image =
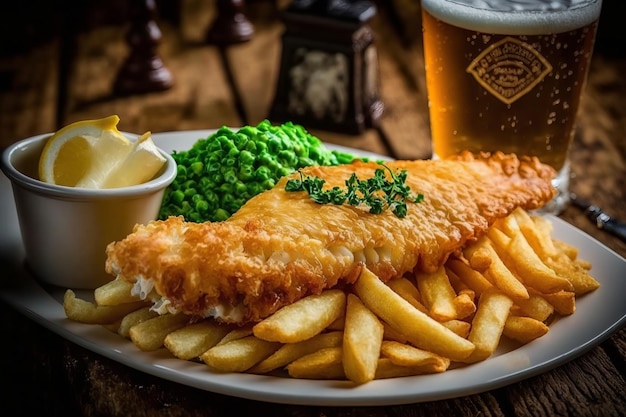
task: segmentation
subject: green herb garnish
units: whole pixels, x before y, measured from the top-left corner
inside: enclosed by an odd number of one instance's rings
[[[396,174],[388,167],[383,164],[383,168],[376,169],[373,177],[363,180],[358,178],[354,172],[345,182],[346,188],[344,189],[336,186],[330,189],[324,190],[325,180],[319,177],[305,176],[300,172],[300,179],[291,179],[286,182],[285,190],[289,192],[306,191],[314,202],[321,204],[331,204],[340,205],[346,203],[353,206],[364,205],[370,207],[369,212],[373,214],[380,214],[385,208],[389,208],[399,218],[405,217],[407,213],[406,201],[418,203],[424,200],[423,194],[411,195],[410,187],[405,184],[408,173],[405,169]],[[386,170],[391,178],[386,175]]]

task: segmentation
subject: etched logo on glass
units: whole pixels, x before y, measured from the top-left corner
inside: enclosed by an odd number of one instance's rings
[[[507,37],[490,46],[474,59],[466,69],[487,91],[506,104],[511,104],[530,91],[552,71],[552,66],[540,53],[529,44],[512,37]]]

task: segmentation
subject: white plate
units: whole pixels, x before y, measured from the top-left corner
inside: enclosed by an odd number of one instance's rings
[[[576,313],[553,323],[547,335],[515,350],[499,349],[494,356],[483,362],[439,374],[375,381],[355,388],[350,382],[334,381],[314,381],[242,374],[218,374],[210,372],[205,365],[173,358],[165,349],[150,353],[141,352],[130,342],[98,326],[79,324],[66,319],[61,302],[63,289],[48,292],[23,269],[23,250],[9,181],[0,173],[0,217],[5,225],[0,229],[1,297],[29,317],[59,335],[81,346],[138,370],[169,380],[208,391],[256,400],[292,404],[340,406],[390,405],[438,400],[474,394],[498,388],[550,370],[579,356],[606,339],[626,322],[626,304],[623,300],[626,290],[626,260],[584,233],[558,218],[550,216],[555,228],[553,235],[580,248],[580,257],[593,263],[592,273],[602,283],[599,289],[578,299]],[[154,134],[156,144],[168,150],[185,150],[197,139],[208,136],[210,130]],[[338,148],[361,154],[362,152],[346,148]],[[368,154],[376,159],[380,156]]]

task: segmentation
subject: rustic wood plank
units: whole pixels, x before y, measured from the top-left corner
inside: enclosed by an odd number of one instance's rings
[[[179,0],[181,10],[179,32],[180,38],[184,44],[201,46],[206,44],[205,39],[206,33],[216,16],[216,2],[203,0]]]
[[[268,116],[271,104],[275,94],[276,79],[278,73],[281,49],[280,37],[282,33],[282,27],[265,20],[254,20],[255,33],[252,39],[248,42],[237,45],[229,46],[226,50],[226,56],[233,74],[237,91],[241,98],[247,119],[249,124],[256,125]]]
[[[490,417],[501,417],[507,415],[501,407],[496,396],[491,393],[485,393],[478,395],[473,395],[451,399],[444,402],[441,401],[420,403],[419,406],[411,405],[403,405],[393,407],[394,415],[409,417],[439,417],[460,416],[475,417],[473,416]]]
[[[373,129],[369,129],[359,135],[353,135],[334,132],[318,129],[309,129],[309,132],[322,140],[322,141],[338,145],[367,151],[386,156],[390,154],[389,150],[381,140],[377,131]]]
[[[115,114],[121,115],[120,129],[136,133],[142,133],[149,130],[153,133],[167,131],[218,128],[224,125],[236,126],[241,124],[220,60],[218,50],[214,47],[206,45],[197,46],[182,44],[177,29],[166,24],[161,27],[165,37],[160,49],[162,58],[174,77],[174,87],[165,91],[121,97],[112,96],[110,89],[117,70],[124,56],[125,41],[117,28],[100,28],[84,35],[81,41],[80,59],[76,64],[72,95],[74,102],[67,115],[67,123],[75,121]],[[101,46],[102,37],[107,40],[105,49]]]
[[[622,376],[622,378],[626,380],[626,327],[623,327],[613,335],[613,337],[603,344],[609,353],[612,360]]]
[[[57,74],[55,62],[58,46],[52,40],[22,54],[0,60],[0,150],[18,140],[34,135],[53,131],[55,127],[55,109],[56,91],[55,87]]]
[[[21,313],[9,306],[4,301],[0,301],[0,314],[2,321],[3,343],[0,344],[0,366],[3,370],[2,385],[0,392],[0,399],[3,415],[22,416],[31,415],[66,416],[77,415],[71,391],[66,379],[61,360],[65,341],[58,336],[38,325]]]
[[[626,57],[608,59],[604,54],[596,54],[593,58],[588,79],[579,114],[578,133],[574,139],[570,154],[572,175],[570,185],[572,191],[602,208],[608,209],[608,214],[624,220],[626,216],[626,177],[626,141],[623,136],[626,131],[626,107],[623,103],[626,96],[626,81],[623,76],[626,71]],[[574,207],[570,207],[560,216],[626,257],[626,243],[613,236],[598,229]]]
[[[626,405],[624,401],[624,392],[626,392],[626,383],[602,348],[596,348],[576,361],[570,362],[550,372],[522,382],[514,387],[505,389],[515,415],[522,417],[527,416],[551,416],[556,415],[579,416],[588,416],[593,415],[610,417],[626,415]]]
[[[419,36],[408,41],[399,37],[398,28],[394,26],[393,17],[384,9],[379,9],[377,16],[372,22],[372,26],[377,35],[376,44],[380,59],[380,81],[381,94],[385,107],[385,111],[380,123],[385,136],[388,140],[395,156],[402,159],[417,159],[430,158],[432,153],[430,141],[430,131],[425,84],[423,70],[424,66],[420,31]],[[421,18],[416,8],[402,9],[403,18],[412,20],[413,27],[420,25]],[[415,32],[410,33],[414,36],[418,36]]]

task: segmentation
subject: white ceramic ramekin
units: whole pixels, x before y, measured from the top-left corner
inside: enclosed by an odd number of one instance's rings
[[[60,186],[43,182],[38,179],[38,161],[44,145],[50,133],[25,139],[15,143],[4,150],[0,162],[0,168],[11,182],[18,216],[20,229],[26,253],[26,264],[38,279],[52,285],[75,289],[93,289],[113,279],[104,269],[105,261],[105,249],[108,243],[121,239],[131,232],[135,224],[145,224],[157,217],[165,189],[176,177],[176,163],[168,153],[161,151],[166,160],[165,166],[151,181],[135,186],[107,189],[88,189]]]

